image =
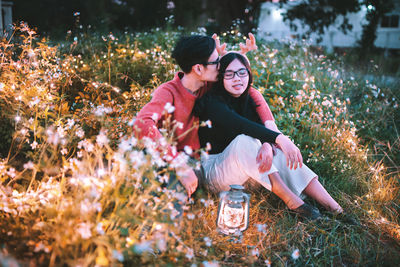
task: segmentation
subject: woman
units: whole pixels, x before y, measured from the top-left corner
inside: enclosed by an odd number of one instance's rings
[[[203,127],[199,129],[200,144],[205,147],[208,142],[212,145],[208,156],[201,159],[202,167],[202,173],[199,181],[209,190],[216,193],[228,189],[230,184],[243,184],[250,178],[259,183],[282,199],[291,210],[306,218],[316,219],[321,216],[317,208],[304,203],[302,199],[305,194],[313,198],[328,210],[335,213],[340,213],[344,211],[340,206],[329,194],[319,182],[317,175],[304,165],[296,169],[291,169],[287,164],[285,157],[280,149],[275,149],[275,153],[270,170],[264,173],[259,171],[257,160],[257,156],[262,146],[270,146],[269,142],[274,144],[280,133],[273,120],[272,114],[266,116],[266,123],[273,127],[275,131],[266,128],[256,111],[256,105],[252,97],[256,90],[251,88],[252,74],[248,60],[242,54],[231,52],[222,57],[220,61],[219,78],[211,90],[197,101],[194,108],[194,113],[203,121],[211,120],[212,128]]]

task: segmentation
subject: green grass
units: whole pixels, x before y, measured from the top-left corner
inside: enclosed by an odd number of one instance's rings
[[[282,201],[268,191],[261,189],[252,192],[249,230],[245,231],[241,242],[235,243],[216,232],[217,197],[198,191],[181,218],[174,218],[175,208],[171,204],[182,196],[161,187],[162,182],[176,173],[171,166],[161,160],[153,144],[139,141],[132,137],[131,122],[138,110],[149,101],[152,91],[160,84],[171,79],[178,68],[169,56],[174,43],[183,30],[161,30],[116,36],[99,36],[95,33],[77,33],[77,42],[72,37],[59,45],[38,38],[21,24],[12,43],[3,40],[1,45],[0,104],[2,123],[0,127],[1,150],[0,171],[0,263],[17,259],[20,264],[103,266],[113,265],[202,266],[265,266],[344,265],[348,266],[395,265],[400,259],[399,135],[396,123],[399,117],[399,84],[384,84],[379,81],[366,81],[364,74],[352,73],[344,58],[327,56],[303,44],[283,44],[258,42],[259,49],[249,55],[255,78],[254,86],[263,93],[273,112],[279,128],[294,139],[301,149],[304,160],[319,176],[320,181],[340,204],[359,221],[360,225],[351,225],[333,217],[320,222],[302,221],[289,212]],[[220,36],[234,50],[243,38],[234,30]],[[291,254],[298,250],[298,256],[296,260]],[[147,147],[147,155],[139,152]],[[379,78],[382,73],[371,73]],[[166,142],[173,141],[166,135]]]

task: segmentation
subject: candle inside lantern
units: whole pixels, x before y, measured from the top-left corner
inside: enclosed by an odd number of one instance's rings
[[[220,199],[217,222],[217,227],[218,231],[224,234],[229,235],[240,235],[242,231],[246,230],[248,226],[249,208],[249,195],[243,192],[244,187],[240,185],[231,185],[230,191],[225,191],[220,193]]]

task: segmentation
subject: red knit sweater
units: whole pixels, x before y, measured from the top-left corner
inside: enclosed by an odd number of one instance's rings
[[[159,86],[153,93],[151,101],[144,106],[137,115],[134,126],[139,129],[139,137],[147,136],[156,141],[162,136],[158,129],[163,127],[161,126],[167,112],[165,108],[168,102],[175,107],[174,111],[170,113],[172,120],[182,123],[181,126],[176,128],[174,135],[177,139],[177,151],[183,150],[185,146],[189,146],[194,150],[200,149],[200,144],[198,134],[198,129],[199,119],[191,113],[197,97],[203,95],[211,86],[206,86],[200,89],[198,96],[191,94],[182,84],[181,79],[183,75],[182,71],[175,74],[174,79]],[[249,92],[254,101],[258,105],[257,110],[262,121],[273,120],[272,114],[261,93],[251,87]]]

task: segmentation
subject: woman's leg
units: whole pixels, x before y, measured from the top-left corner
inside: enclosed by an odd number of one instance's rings
[[[272,188],[272,192],[282,199],[288,207],[290,209],[295,209],[299,207],[304,204],[304,203],[301,198],[292,192],[282,180],[278,172],[276,172],[269,175],[269,178],[271,182]]]
[[[210,190],[215,191],[222,191],[229,190],[229,184],[244,184],[250,177],[261,185],[274,193],[283,200],[290,209],[295,209],[305,203],[301,199],[288,188],[281,178],[274,166],[272,166],[269,172],[260,174],[258,170],[258,165],[256,161],[256,156],[262,144],[257,139],[244,135],[238,135],[222,153],[215,155],[210,155],[208,159],[202,159],[202,163],[205,175],[204,180]]]
[[[314,199],[328,210],[336,213],[340,213],[344,211],[343,210],[341,206],[334,200],[318,180],[316,176],[308,185],[304,190],[303,193]]]

